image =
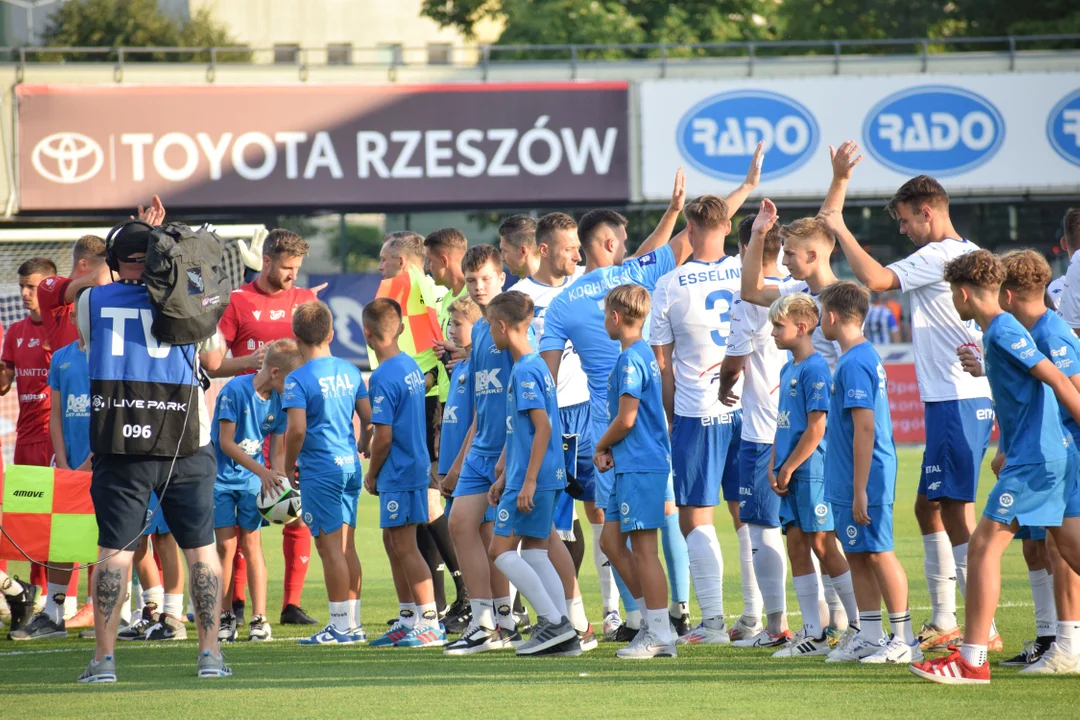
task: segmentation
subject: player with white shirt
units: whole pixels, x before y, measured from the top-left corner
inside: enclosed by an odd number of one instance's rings
[[[744,382],[741,398],[743,418],[739,451],[739,518],[744,525],[738,531],[749,536],[750,571],[758,591],[759,604],[751,610],[744,601],[744,614],[728,633],[736,645],[753,643],[754,647],[782,645],[792,637],[786,623],[786,557],[779,515],[780,497],[770,488],[767,471],[777,427],[778,389],[781,370],[788,359],[788,352],[779,350],[771,337],[772,328],[767,309],[741,300],[741,290],[735,296],[725,356],[721,369],[719,397],[722,403],[731,406],[737,401],[730,397],[740,376]],[[778,285],[784,282],[775,259],[781,248],[780,228],[775,224],[764,237],[764,269],[765,283]],[[751,214],[738,227],[740,257],[745,256],[756,214]],[[767,616],[767,627],[761,627],[760,619],[762,608]],[[744,571],[744,594],[747,576]]]
[[[1063,219],[1061,246],[1068,254],[1069,264],[1065,275],[1052,281],[1047,288],[1049,298],[1053,302],[1052,306],[1079,336],[1080,326],[1080,208],[1073,208],[1068,210]]]
[[[728,204],[721,197],[705,195],[687,204],[684,210],[693,256],[689,262],[661,278],[654,289],[650,334],[661,368],[664,404],[671,424],[673,474],[680,524],[688,545],[690,572],[702,614],[702,623],[678,640],[690,644],[726,644],[730,642],[723,616],[723,562],[714,524],[714,509],[724,497],[738,528],[738,473],[725,473],[725,467],[737,456],[742,417],[738,400],[727,408],[719,402],[717,387],[726,347],[735,295],[740,290],[740,259],[724,255],[724,240],[731,228]],[[742,382],[736,382],[735,395],[742,393]]]
[[[926,553],[924,566],[932,605],[932,617],[919,634],[922,649],[943,649],[963,635],[956,621],[955,586],[958,580],[961,592],[965,593],[968,540],[975,527],[974,505],[981,463],[989,442],[994,416],[988,382],[965,373],[955,353],[958,346],[981,346],[982,332],[974,322],[964,322],[955,309],[949,284],[944,279],[944,267],[952,260],[980,248],[961,237],[950,221],[947,193],[935,179],[924,175],[911,179],[898,190],[888,205],[889,212],[918,248],[909,258],[884,266],[877,262],[845,227],[841,213],[845,188],[860,157],[858,145],[850,140],[833,151],[833,179],[828,203],[821,214],[834,232],[855,276],[874,293],[900,289],[910,295],[916,376],[925,410],[926,446],[915,509]],[[1001,649],[1001,639],[994,629],[990,641],[991,650]]]

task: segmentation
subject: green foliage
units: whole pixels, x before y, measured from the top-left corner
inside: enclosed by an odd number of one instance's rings
[[[226,28],[215,21],[209,8],[201,8],[188,20],[181,20],[161,11],[156,0],[70,0],[58,7],[50,17],[44,35],[44,44],[53,47],[182,47],[186,48],[229,47],[238,44]],[[209,61],[208,53],[194,51],[190,53],[169,53],[151,52],[130,54],[130,58],[137,61]],[[113,58],[110,54],[64,54],[65,61],[102,61]],[[248,61],[251,54],[243,50],[219,54],[218,61]]]

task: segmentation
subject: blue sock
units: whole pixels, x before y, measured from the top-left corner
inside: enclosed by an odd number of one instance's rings
[[[690,589],[689,558],[687,544],[680,527],[678,513],[666,515],[666,526],[661,529],[661,539],[671,591],[672,601],[681,603],[688,603]]]
[[[627,587],[617,571],[612,567],[613,576],[625,609],[628,613],[639,609],[637,603],[629,591]]]

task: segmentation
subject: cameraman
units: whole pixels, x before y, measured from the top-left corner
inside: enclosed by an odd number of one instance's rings
[[[196,345],[172,345],[158,341],[151,333],[153,311],[142,278],[152,226],[136,220],[119,230],[106,249],[106,260],[117,276],[116,283],[88,289],[79,294],[76,309],[78,331],[87,351],[91,389],[91,446],[93,453],[92,495],[99,532],[99,562],[93,577],[97,652],[79,679],[81,683],[116,682],[115,647],[120,605],[126,601],[125,592],[135,546],[145,525],[151,492],[159,494],[160,509],[187,561],[199,640],[198,677],[205,678],[230,676],[217,642],[218,614],[221,598],[220,571],[213,526],[213,488],[216,472],[215,456],[210,443],[209,418],[199,378],[195,373],[196,355],[204,367],[216,367],[221,358],[217,336]]]

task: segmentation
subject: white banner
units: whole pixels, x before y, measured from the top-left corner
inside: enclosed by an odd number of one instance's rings
[[[906,179],[923,173],[939,178],[952,195],[1080,192],[1080,73],[1000,74],[969,75],[842,76],[711,81],[644,81],[639,92],[642,146],[642,194],[646,200],[664,200],[670,197],[672,178],[680,164],[686,170],[688,194],[726,193],[743,178],[757,142],[764,139],[766,148],[760,193],[772,197],[822,197],[831,179],[828,148],[851,138],[860,143],[864,156],[850,184],[849,195],[889,197]]]

